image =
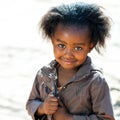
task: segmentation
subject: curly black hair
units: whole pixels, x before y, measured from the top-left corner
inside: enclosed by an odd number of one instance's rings
[[[59,6],[51,8],[48,12],[44,15],[40,24],[40,30],[41,28],[44,36],[45,34],[45,37],[51,38],[52,34],[53,36],[55,32],[58,25],[58,24],[62,24],[65,26],[75,26],[79,28],[81,28],[88,27],[88,28],[90,32],[91,41],[94,45],[95,49],[100,53],[100,48],[103,47],[103,48],[105,47],[105,43],[106,37],[109,37],[110,35],[110,26],[111,28],[110,22],[110,18],[104,14],[101,7],[95,4],[91,4],[79,2],[75,2],[77,3],[65,4],[63,4]]]

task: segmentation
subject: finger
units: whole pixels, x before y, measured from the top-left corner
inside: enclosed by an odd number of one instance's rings
[[[58,108],[58,102],[49,102],[47,106],[48,109],[53,108]]]
[[[104,118],[108,119],[115,120],[112,116],[105,114],[107,115],[103,115]]]
[[[52,111],[56,111],[58,108],[59,107],[53,106],[49,109]]]
[[[50,110],[50,112],[49,110],[47,114],[50,115],[54,114],[56,111],[57,110],[53,111],[55,110]]]
[[[52,96],[48,96],[47,100],[48,98],[48,101],[53,101],[58,102],[58,98]]]
[[[56,107],[51,107],[47,110],[47,114],[52,114],[56,112],[58,108]]]
[[[54,101],[51,101],[49,102],[51,106],[58,106],[58,102]]]
[[[47,106],[45,109],[45,114],[50,114],[56,112],[58,108],[57,106]]]
[[[53,97],[54,97],[53,93],[49,93],[48,96]]]

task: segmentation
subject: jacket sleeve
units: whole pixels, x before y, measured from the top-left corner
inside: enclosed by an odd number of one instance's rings
[[[97,76],[93,81],[91,86],[90,95],[91,93],[91,98],[92,106],[93,114],[92,114],[88,116],[86,115],[87,116],[83,115],[84,116],[80,115],[73,115],[73,120],[114,120],[113,110],[111,102],[109,89],[108,85],[105,80],[106,79],[99,77],[101,76]]]
[[[41,84],[39,79],[39,82],[38,79],[38,72],[35,79],[35,80],[33,84],[33,86],[30,94],[28,100],[26,104],[26,108],[28,112],[28,113],[32,118],[33,120],[37,120],[37,118],[36,114],[35,114],[39,106],[42,102],[40,96],[39,88],[39,84]],[[40,80],[40,77],[39,78]]]

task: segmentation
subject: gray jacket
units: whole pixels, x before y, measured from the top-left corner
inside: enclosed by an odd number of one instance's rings
[[[73,115],[73,119],[76,120],[109,120],[102,117],[104,116],[102,115],[107,114],[113,117],[113,111],[111,102],[110,98],[110,94],[108,85],[101,71],[102,70],[97,69],[92,63],[90,57],[87,57],[87,59],[85,62],[79,69],[75,76],[72,78],[63,86],[61,91],[59,92],[59,96],[69,113]],[[34,82],[33,87],[28,100],[26,106],[28,113],[32,116],[33,120],[41,120],[47,115],[42,116],[41,118],[37,117],[35,113],[39,106],[44,100],[51,91],[54,95],[57,95],[57,70],[56,70],[58,63],[54,60],[47,66],[45,66],[39,70],[37,74]]]

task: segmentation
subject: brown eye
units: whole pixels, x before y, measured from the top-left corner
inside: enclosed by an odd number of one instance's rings
[[[58,44],[58,47],[64,49],[66,46],[63,44]]]
[[[75,47],[75,51],[81,51],[83,49],[80,47]]]

